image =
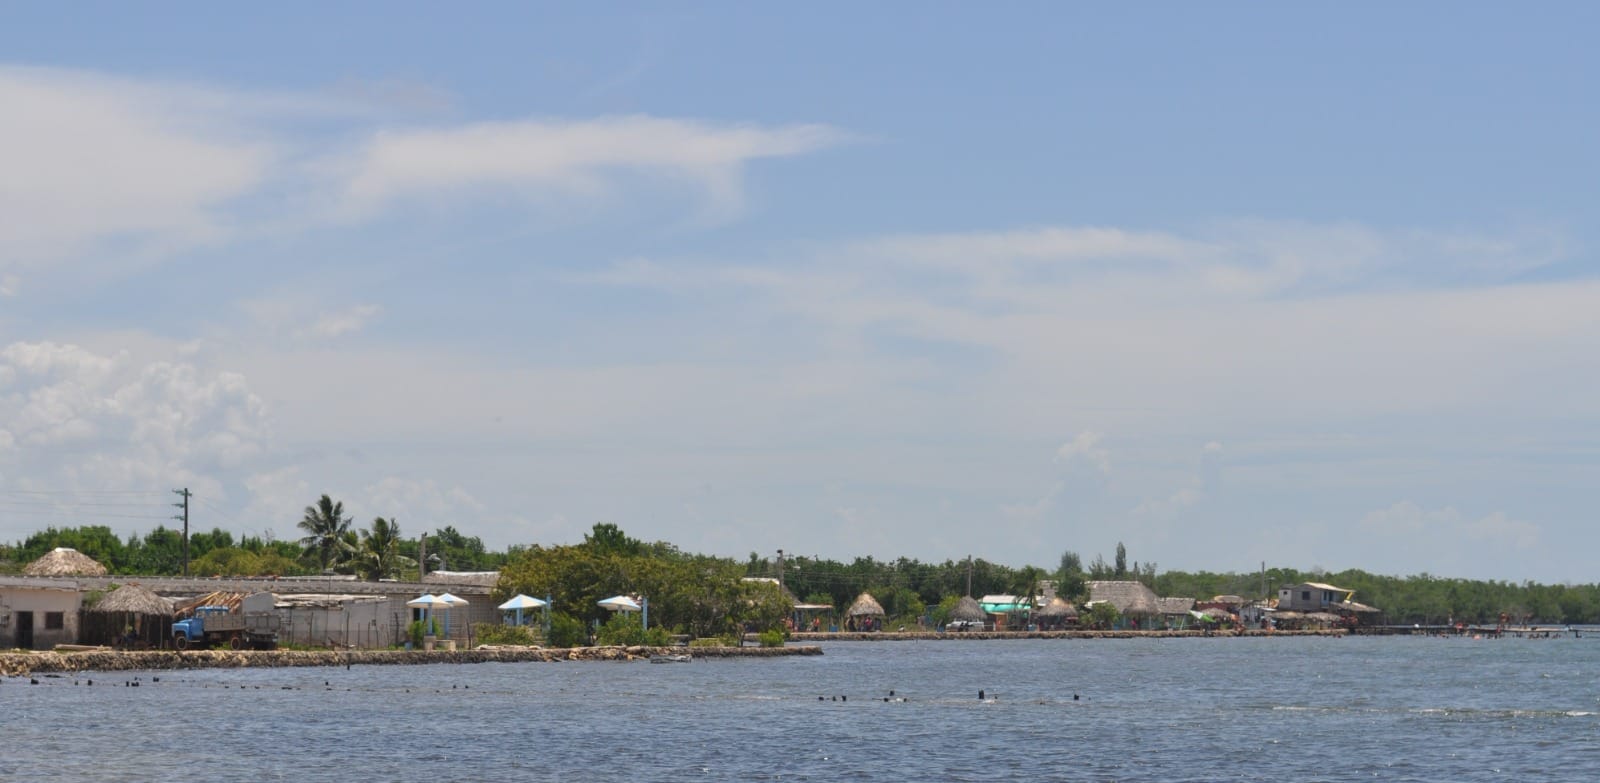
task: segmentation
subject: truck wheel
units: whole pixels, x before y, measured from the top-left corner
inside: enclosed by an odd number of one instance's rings
[[[184,635],[181,634],[174,637],[174,644],[176,649],[181,651],[187,649],[189,645],[189,639]]]
[[[230,649],[237,651],[243,647],[243,643],[242,639],[239,635],[235,635],[230,638],[229,643]]]

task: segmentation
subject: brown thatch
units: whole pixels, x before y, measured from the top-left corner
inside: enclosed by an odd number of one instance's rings
[[[1195,599],[1184,597],[1163,597],[1158,600],[1158,607],[1161,614],[1168,616],[1176,616],[1185,615],[1195,607]]]
[[[1088,583],[1091,601],[1105,601],[1116,607],[1121,614],[1146,615],[1159,614],[1158,598],[1152,590],[1141,583],[1132,581],[1092,581]]]
[[[173,615],[174,611],[170,601],[157,595],[152,591],[137,584],[127,584],[119,587],[99,600],[91,611],[99,613],[119,613],[164,616]]]
[[[1075,606],[1069,602],[1057,596],[1052,599],[1046,606],[1039,610],[1038,615],[1045,617],[1060,617],[1065,618],[1078,616],[1078,612]]]
[[[869,593],[864,592],[859,595],[846,612],[847,616],[855,617],[860,616],[884,616],[885,612],[881,606]]]
[[[978,601],[970,596],[963,596],[950,613],[950,619],[958,621],[981,622],[988,620],[987,615],[981,607]]]
[[[95,560],[71,548],[58,547],[27,565],[23,570],[24,574],[34,576],[102,576],[107,574],[107,569]]]

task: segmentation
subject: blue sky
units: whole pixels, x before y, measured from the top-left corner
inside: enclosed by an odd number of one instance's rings
[[[423,5],[131,8],[120,4],[8,5],[0,18],[0,464],[0,540],[48,525],[102,521],[125,533],[150,527],[173,486],[198,492],[197,525],[290,538],[301,508],[326,491],[363,522],[393,516],[407,534],[452,524],[493,544],[573,542],[597,520],[698,551],[964,558],[1053,566],[1063,549],[1109,556],[1117,542],[1163,568],[1253,570],[1258,564],[1547,581],[1592,581],[1593,489],[1600,477],[1600,286],[1591,249],[1599,204],[1592,5],[1436,4],[1321,8],[902,4],[817,6],[635,4],[598,11],[485,4],[446,14]]]

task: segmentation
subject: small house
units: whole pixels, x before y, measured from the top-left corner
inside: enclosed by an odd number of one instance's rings
[[[79,626],[79,613],[82,606],[82,596],[77,581],[58,579],[37,579],[25,577],[0,577],[0,649],[25,649],[48,650],[59,644],[71,644],[78,642]]]
[[[1304,582],[1298,584],[1282,586],[1279,590],[1279,599],[1277,607],[1278,611],[1315,612],[1324,611],[1338,603],[1350,600],[1354,591],[1324,583]]]

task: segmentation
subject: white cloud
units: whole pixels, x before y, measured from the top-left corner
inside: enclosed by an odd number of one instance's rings
[[[297,336],[307,337],[332,338],[348,333],[359,331],[365,327],[369,321],[381,313],[382,309],[379,305],[366,304],[353,307],[348,310],[323,316],[317,320],[307,329],[297,332]]]
[[[485,510],[485,505],[457,484],[445,489],[432,479],[418,480],[389,476],[364,488],[365,508],[371,509],[374,516],[381,516],[401,523],[412,534],[426,530],[434,530],[451,525],[463,528],[463,520],[475,518]]]
[[[205,371],[184,362],[138,360],[125,352],[110,357],[72,344],[18,342],[0,349],[0,374],[13,379],[0,398],[0,421],[6,422],[9,437],[25,448],[26,463],[12,459],[11,474],[53,489],[140,490],[194,482],[214,496],[220,491],[212,475],[258,457],[271,434],[263,403],[238,374]]]
[[[1197,478],[1165,497],[1145,500],[1134,507],[1131,512],[1134,516],[1166,521],[1176,518],[1181,512],[1194,506],[1204,500],[1204,492],[1199,479]]]
[[[186,249],[264,235],[278,239],[338,220],[375,218],[400,203],[456,204],[463,195],[563,207],[579,196],[584,209],[613,209],[653,178],[677,190],[687,183],[708,216],[725,217],[742,208],[744,170],[753,160],[800,155],[843,142],[845,134],[823,125],[756,126],[644,116],[475,123],[416,128],[397,123],[378,131],[367,107],[319,93],[271,93],[171,82],[122,78],[92,72],[0,66],[0,105],[7,106],[7,121],[0,126],[0,298],[14,296],[44,270],[64,263],[120,273],[157,264]],[[291,122],[307,115],[334,122],[311,124]]]
[[[1100,432],[1082,431],[1070,441],[1057,448],[1057,459],[1062,462],[1071,462],[1077,459],[1085,460],[1102,473],[1111,473],[1110,451],[1099,444],[1102,438]]]
[[[1065,482],[1056,482],[1045,495],[1030,503],[1018,504],[1006,504],[1001,506],[1002,513],[1009,518],[1017,520],[1037,520],[1042,518],[1054,508],[1059,497],[1065,489]]]
[[[839,143],[844,138],[838,131],[821,125],[771,127],[719,125],[645,115],[588,120],[531,120],[477,124],[432,130],[396,130],[379,133],[364,144],[345,173],[344,208],[351,214],[362,215],[398,200],[417,198],[437,199],[491,190],[526,195],[537,193],[596,198],[617,188],[619,175],[628,171],[661,174],[695,183],[717,212],[737,209],[742,199],[740,180],[743,167],[755,159],[799,155]]]
[[[229,202],[261,186],[275,157],[270,146],[239,135],[215,120],[211,112],[228,99],[217,93],[146,84],[86,74],[43,69],[0,67],[0,104],[7,107],[7,120],[0,128],[0,246],[0,287],[15,293],[22,272],[104,242],[117,241],[121,256],[136,256],[153,249],[179,247],[215,240],[229,229],[222,211]]]
[[[1457,548],[1463,540],[1485,545],[1510,547],[1521,550],[1531,549],[1539,543],[1541,535],[1539,526],[1522,520],[1512,519],[1503,512],[1496,512],[1477,519],[1470,519],[1454,508],[1426,509],[1407,499],[1366,514],[1361,521],[1362,527],[1370,533],[1387,538],[1414,541],[1442,548]]]

